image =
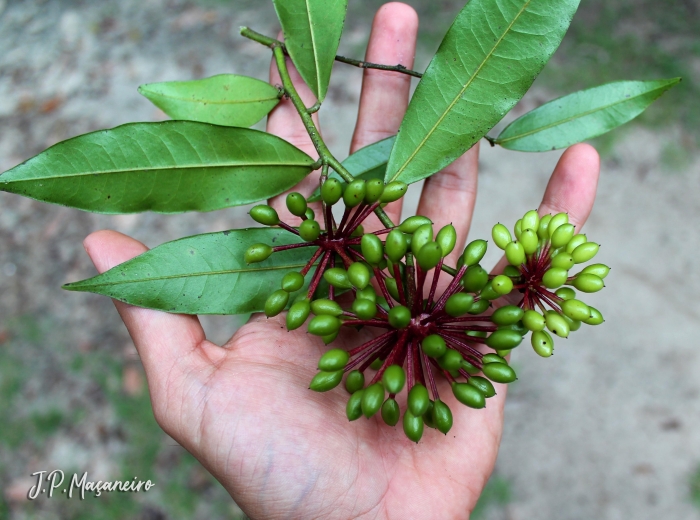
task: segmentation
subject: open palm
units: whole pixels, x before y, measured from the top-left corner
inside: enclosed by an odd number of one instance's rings
[[[344,413],[348,395],[341,387],[322,395],[307,390],[318,359],[326,348],[321,340],[300,329],[289,333],[284,326],[284,315],[270,319],[256,315],[223,347],[207,341],[197,318],[138,308],[114,302],[138,349],[146,371],[155,417],[164,430],[185,447],[213,473],[247,514],[254,518],[467,518],[494,466],[501,434],[506,386],[497,385],[497,394],[484,410],[472,410],[456,403],[445,380],[439,386],[441,397],[454,411],[454,426],[445,438],[436,430],[428,430],[418,445],[408,440],[399,427],[390,428],[376,418],[348,423]],[[458,232],[457,252],[464,247],[476,196],[478,152],[478,145],[425,183],[418,210],[440,227],[451,222]],[[367,69],[364,74],[360,109],[351,152],[396,133],[407,104],[411,78],[397,73]],[[592,209],[599,169],[598,154],[588,145],[576,145],[565,152],[552,175],[540,209],[541,213],[567,211],[579,229]],[[366,61],[412,66],[418,22],[415,12],[403,3],[385,4],[375,16]],[[84,245],[100,273],[147,250],[141,243],[113,231],[100,231],[87,237]],[[267,129],[314,156],[316,152],[290,102],[282,101],[270,116]],[[336,349],[358,345],[358,336],[372,333],[347,331],[333,344]],[[292,68],[293,80],[308,107],[316,101]],[[309,195],[317,185],[318,176],[311,175],[294,189]],[[397,202],[387,207],[387,213],[397,222],[401,208]],[[270,82],[280,83],[273,67]]]

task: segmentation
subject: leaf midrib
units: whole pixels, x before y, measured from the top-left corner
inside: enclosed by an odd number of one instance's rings
[[[320,66],[318,54],[316,45],[316,41],[311,17],[311,9],[309,4],[309,0],[305,0],[305,2],[307,13],[307,17],[309,25],[309,29],[312,43],[312,49],[314,57],[315,72],[316,78],[317,93],[320,98],[321,92],[321,81]]]
[[[310,167],[311,163],[225,163],[227,164],[205,165],[180,165],[164,167],[150,168],[146,167],[142,168],[130,168],[73,173],[64,175],[57,175],[45,177],[35,177],[20,179],[13,179],[3,182],[1,174],[0,177],[0,184],[5,184],[23,182],[46,180],[53,180],[76,177],[102,175],[107,174],[140,172],[144,171],[149,172],[156,172],[169,170],[190,169],[200,169],[205,168],[209,169],[228,168],[259,167],[273,166],[284,167],[291,167],[303,166]]]
[[[153,91],[145,91],[152,95],[184,102],[191,103],[209,104],[213,105],[220,104],[218,105],[233,104],[231,105],[239,104],[256,103],[277,100],[280,98],[277,95],[264,98],[256,99],[228,100],[219,101],[213,100],[193,99],[180,97]]]
[[[241,269],[192,273],[185,275],[180,274],[155,277],[136,280],[119,280],[108,282],[80,285],[76,285],[83,282],[76,282],[72,284],[67,284],[63,286],[65,289],[70,290],[77,288],[91,287],[114,286],[126,284],[141,283],[146,283],[179,278],[191,278],[203,276],[210,276],[232,274],[238,274],[250,272],[258,272],[293,269],[304,267],[307,262],[280,266],[273,266],[262,269],[248,268],[250,269]]]
[[[519,139],[547,130],[556,126],[564,124],[579,118],[582,118],[593,113],[607,109],[617,105],[631,101],[635,99],[663,89],[665,87],[659,87],[640,94],[600,107],[563,119],[554,122],[548,125],[543,126],[524,133],[502,139],[496,139],[494,143],[499,144],[505,143],[515,139]]]
[[[407,159],[388,182],[394,181],[422,148],[453,107],[461,98],[466,90],[476,78],[487,62],[520,17],[533,0],[527,0],[527,1],[497,41],[488,54],[482,61],[479,66],[447,108]]]

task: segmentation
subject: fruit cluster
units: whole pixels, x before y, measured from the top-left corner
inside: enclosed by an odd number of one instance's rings
[[[575,231],[565,213],[541,216],[530,210],[515,224],[515,238],[502,223],[494,226],[492,236],[497,246],[504,250],[509,264],[500,275],[490,275],[480,264],[487,250],[487,241],[477,239],[467,245],[453,269],[444,262],[458,241],[454,226],[446,225],[435,234],[431,220],[422,216],[409,217],[397,226],[366,234],[361,223],[380,205],[400,199],[406,191],[406,184],[356,180],[346,186],[331,177],[321,184],[323,229],[302,195],[290,192],[286,200],[289,211],[303,220],[297,229],[279,220],[276,210],[262,204],[251,209],[251,217],[261,224],[281,227],[301,237],[298,243],[274,247],[258,243],[245,252],[246,263],[263,261],[276,251],[299,247],[318,248],[302,271],[285,274],[280,289],[270,294],[264,309],[269,318],[289,307],[286,320],[288,330],[298,329],[313,315],[306,329],[328,344],[335,340],[342,327],[367,327],[381,331],[372,339],[349,350],[331,349],[322,356],[309,388],[320,392],[334,389],[345,378],[345,387],[350,394],[346,410],[349,421],[379,413],[387,425],[396,426],[402,414],[396,396],[406,387],[406,405],[403,415],[403,430],[409,439],[418,442],[426,425],[447,434],[453,423],[452,411],[439,397],[437,378],[446,378],[456,399],[470,408],[483,408],[496,391],[492,382],[509,383],[517,379],[505,356],[522,342],[523,336],[532,331],[532,346],[543,358],[553,354],[553,334],[564,337],[584,324],[596,325],[603,322],[600,312],[575,298],[573,287],[584,293],[599,291],[610,268],[602,264],[591,265],[571,277],[568,271],[575,265],[591,260],[600,247]],[[343,199],[346,209],[337,225],[330,207]],[[311,268],[316,267],[306,289],[289,306],[290,294],[303,288]],[[366,370],[374,371],[366,382]]]

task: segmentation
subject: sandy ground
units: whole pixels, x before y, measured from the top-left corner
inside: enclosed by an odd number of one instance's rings
[[[613,267],[605,293],[589,298],[604,314],[608,322],[559,342],[554,358],[540,360],[526,344],[513,354],[521,379],[512,387],[506,407],[505,433],[495,473],[510,484],[511,503],[490,509],[488,517],[514,519],[700,519],[700,515],[689,499],[689,480],[700,462],[700,356],[696,342],[700,334],[700,312],[691,299],[700,283],[700,236],[692,225],[700,220],[700,156],[692,156],[689,168],[679,172],[664,167],[661,158],[665,146],[680,136],[680,129],[666,128],[660,135],[636,126],[624,131],[613,152],[604,161],[598,200],[585,231],[602,245],[600,259]],[[226,71],[266,78],[267,51],[237,36],[238,25],[248,24],[263,32],[275,33],[274,11],[251,2],[236,2],[237,10],[218,2],[188,3],[177,0],[132,0],[93,2],[50,0],[0,2],[0,170],[5,170],[59,141],[88,131],[129,122],[161,120],[165,117],[135,92],[140,83],[208,76]],[[106,227],[128,233],[151,247],[182,236],[249,225],[245,207],[205,214],[102,216],[40,203],[0,193],[0,313],[5,324],[20,316],[47,317],[74,350],[101,352],[132,361],[135,351],[109,300],[99,296],[62,292],[59,285],[95,274],[80,244],[89,232]],[[537,204],[559,153],[523,154],[484,147],[473,237],[487,237],[494,221],[511,222]],[[344,158],[355,116],[361,76],[358,70],[338,64],[321,120],[332,150]],[[354,9],[343,42],[345,51],[358,57],[366,39],[368,10]],[[39,462],[20,452],[2,458],[6,466],[0,473],[5,492]],[[240,322],[234,317],[214,317],[203,320],[211,338],[223,342]],[[72,445],[66,457],[89,461],[106,450],[98,442]],[[50,439],[38,460],[60,460],[58,438]],[[528,96],[517,110],[523,112],[545,95],[541,88]]]

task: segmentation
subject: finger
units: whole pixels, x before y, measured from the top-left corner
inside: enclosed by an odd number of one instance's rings
[[[457,241],[452,253],[447,258],[449,263],[454,264],[461,253],[466,241],[472,218],[476,197],[477,190],[479,143],[445,168],[427,179],[424,185],[417,210],[417,214],[426,216],[433,221],[435,231],[448,224],[452,223],[457,233]]]
[[[168,380],[172,381],[174,376],[195,372],[197,368],[216,363],[224,354],[224,350],[206,340],[204,332],[196,316],[173,314],[133,306],[114,300],[115,305],[133,340],[145,368],[151,391],[165,391]],[[97,269],[101,273],[146,251],[147,247],[141,243],[123,234],[113,231],[98,231],[88,236],[84,241],[84,247]]]
[[[269,115],[266,128],[268,132],[278,136],[294,145],[315,159],[318,158],[318,154],[305,126],[292,102],[287,98],[283,98]],[[307,108],[313,106],[317,101],[314,95],[305,83],[294,66],[291,60],[287,57],[285,61],[291,79],[297,92]],[[311,194],[318,186],[319,172],[313,172],[292,189],[306,196]],[[285,193],[273,198],[270,202],[281,214],[282,219],[288,222],[296,218],[287,213],[284,201]],[[273,57],[270,68],[270,83],[274,85],[281,85],[282,83],[279,71]],[[317,113],[311,116],[316,126],[320,130]],[[281,32],[277,37],[282,38]]]
[[[350,149],[351,154],[361,148],[397,133],[407,107],[412,77],[402,73],[372,69],[364,69],[363,81],[357,122]],[[413,8],[403,3],[393,2],[384,5],[379,9],[374,18],[365,59],[368,62],[391,65],[401,64],[409,68],[413,67],[418,26],[418,16]],[[384,211],[396,222],[400,218],[401,201],[387,206]],[[376,224],[376,217],[371,216],[369,228]]]
[[[554,214],[561,212],[568,213],[570,223],[574,224],[578,233],[589,216],[594,204],[600,171],[600,159],[596,149],[587,144],[578,144],[568,148],[561,157],[556,166],[547,186],[541,203],[538,209],[539,215]],[[501,273],[507,262],[503,257],[492,272]]]

